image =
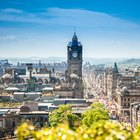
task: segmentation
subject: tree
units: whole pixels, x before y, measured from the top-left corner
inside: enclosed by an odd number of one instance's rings
[[[125,127],[128,125],[117,123],[118,122],[106,121],[99,121],[90,127],[82,126],[81,126],[74,131],[70,129],[68,125],[64,124],[61,124],[56,127],[52,127],[44,128],[37,130],[36,131],[35,127],[30,124],[26,123],[24,123],[17,128],[15,132],[15,133],[19,140],[26,140],[24,139],[33,140],[139,140],[140,138],[140,126],[138,126],[134,132],[128,127]]]
[[[104,105],[100,103],[93,103],[91,106],[91,108],[85,112],[82,116],[83,116],[82,123],[87,126],[90,127],[92,125],[96,122],[97,122],[101,120],[109,120],[109,114],[108,113],[105,109]]]
[[[104,104],[97,102],[93,103],[90,107],[92,109],[105,109],[105,108]]]
[[[16,131],[15,129],[15,134],[16,134],[19,140],[25,140],[27,138],[31,138],[35,130],[35,128],[32,124],[28,122],[24,122],[24,123],[17,127]]]
[[[68,115],[68,123],[70,128],[74,130],[77,128],[81,125],[81,118],[77,115],[71,113],[69,114]]]
[[[61,123],[68,123],[70,128],[75,129],[75,127],[79,126],[81,121],[80,117],[74,114],[72,114],[72,110],[71,106],[67,104],[68,105],[60,105],[60,107],[52,112],[49,116],[49,122],[51,126],[56,126]]]
[[[35,126],[34,126],[28,122],[26,122],[22,124],[16,129],[15,133],[19,140],[23,140],[27,139],[32,140],[95,140],[139,140],[140,138],[140,124],[133,132],[130,125],[125,123],[122,124],[118,122],[113,122],[108,120],[109,116],[107,112],[102,104],[98,103],[99,104],[93,104],[91,105],[91,109],[84,113],[85,125],[82,125],[74,128],[76,129],[74,130],[71,129],[70,126],[73,127],[75,122],[79,121],[79,117],[77,115],[71,114],[72,110],[70,105],[61,105],[58,110],[54,110],[52,114],[50,114],[50,119],[51,125],[55,124],[56,127],[45,127],[37,130]],[[67,121],[70,123],[65,123],[65,121]]]
[[[93,139],[98,140],[137,140],[139,139],[134,139],[134,134],[132,134],[132,132],[129,128],[122,124],[115,122],[109,121],[105,121],[99,120],[101,121],[96,122],[90,127],[88,127],[82,126],[77,129],[77,133],[79,133],[79,135],[82,135],[82,139],[80,140],[84,140],[85,136],[87,140],[95,140]]]
[[[54,110],[50,115],[49,113],[49,122],[51,126],[56,126],[60,123],[65,122],[63,121],[68,121],[67,115],[71,113],[71,109],[72,110],[70,105],[60,105],[58,109]]]

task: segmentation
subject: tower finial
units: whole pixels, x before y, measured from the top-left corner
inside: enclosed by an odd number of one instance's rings
[[[74,35],[76,35],[76,27],[74,25]]]

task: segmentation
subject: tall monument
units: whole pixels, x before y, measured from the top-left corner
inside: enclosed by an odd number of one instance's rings
[[[74,94],[74,98],[83,98],[83,94],[82,79],[82,60],[83,62],[82,57],[82,45],[78,40],[77,35],[76,37],[76,33],[75,32],[71,42],[68,43],[67,50],[67,66],[68,64],[67,69],[67,80],[70,84],[73,89]]]

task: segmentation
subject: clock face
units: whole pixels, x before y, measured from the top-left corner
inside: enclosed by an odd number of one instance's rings
[[[69,48],[69,51],[71,51],[71,48]]]
[[[76,58],[77,57],[77,53],[75,52],[73,53],[72,54],[73,58]]]

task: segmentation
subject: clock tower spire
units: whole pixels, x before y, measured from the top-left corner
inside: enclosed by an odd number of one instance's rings
[[[68,81],[73,89],[74,93],[74,97],[77,98],[83,98],[82,81],[82,60],[83,62],[82,57],[82,44],[78,41],[78,37],[77,36],[75,31],[71,42],[68,43],[67,48],[67,83]]]

